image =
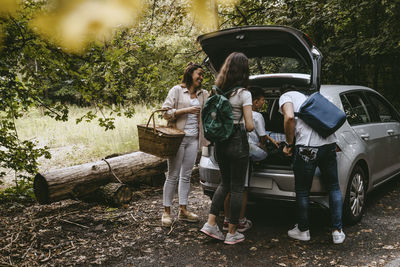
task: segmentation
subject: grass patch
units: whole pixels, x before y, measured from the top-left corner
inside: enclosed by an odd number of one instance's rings
[[[96,118],[91,122],[83,121],[77,124],[75,120],[90,111],[94,112],[93,108],[81,108],[74,106],[70,106],[69,120],[66,122],[57,121],[41,114],[40,110],[36,109],[32,110],[25,116],[17,120],[17,128],[20,139],[37,140],[39,146],[43,146],[47,145],[50,149],[52,154],[52,160],[40,159],[41,170],[74,165],[98,160],[108,155],[116,153],[128,153],[138,150],[137,124],[141,124],[146,123],[151,113],[152,109],[138,104],[135,108],[136,114],[131,118],[115,116],[115,129],[106,131],[104,128],[99,126]],[[157,119],[157,123],[166,123],[160,119]],[[108,111],[102,111],[107,115]]]

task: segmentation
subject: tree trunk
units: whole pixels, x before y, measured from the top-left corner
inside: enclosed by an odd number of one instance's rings
[[[34,191],[36,198],[40,204],[46,204],[65,199],[72,198],[79,198],[93,193],[100,187],[112,182],[118,182],[127,184],[154,183],[154,177],[160,178],[165,178],[164,174],[167,169],[167,160],[142,152],[135,152],[128,154],[95,162],[59,169],[37,174],[34,179]]]

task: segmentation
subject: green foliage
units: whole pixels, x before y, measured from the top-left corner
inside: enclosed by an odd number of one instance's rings
[[[24,180],[19,180],[16,186],[7,188],[5,189],[6,190],[0,191],[0,203],[4,202],[23,203],[29,203],[33,201],[34,199],[34,195],[32,183],[31,179],[22,179]]]
[[[0,24],[2,43],[0,50],[0,168],[7,170],[13,170],[16,174],[16,191],[27,188],[37,170],[37,158],[50,156],[47,147],[38,147],[34,140],[20,140],[14,121],[34,107],[38,107],[47,115],[65,122],[68,118],[68,104],[94,107],[96,111],[90,111],[78,118],[76,122],[96,120],[106,130],[114,129],[114,115],[135,116],[134,104],[141,103],[149,106],[163,101],[169,89],[180,81],[184,67],[188,61],[201,62],[204,56],[193,40],[201,33],[187,16],[184,4],[180,1],[163,0],[149,1],[149,7],[140,24],[133,29],[116,30],[113,40],[105,44],[94,43],[81,55],[67,54],[58,47],[34,34],[28,25],[34,14],[41,9],[46,1],[26,0],[18,14],[13,17],[0,17]],[[324,55],[322,77],[323,83],[358,84],[374,88],[389,98],[400,109],[400,84],[400,41],[400,2],[375,0],[350,1],[274,0],[243,0],[234,9],[220,7],[221,28],[246,25],[285,25],[297,28],[307,33]],[[207,72],[202,87],[209,89],[213,82],[212,75]],[[0,171],[0,181],[5,172]]]
[[[0,18],[0,26],[3,38],[0,53],[0,167],[0,182],[5,174],[11,170],[16,173],[16,186],[8,193],[24,191],[32,181],[33,176],[38,172],[38,158],[43,156],[47,158],[51,156],[47,147],[37,147],[35,140],[20,140],[14,121],[33,107],[39,107],[45,115],[51,116],[56,120],[66,121],[68,117],[68,104],[95,107],[95,111],[89,111],[76,120],[76,122],[96,120],[106,130],[114,129],[115,115],[132,117],[135,113],[134,104],[142,103],[150,106],[164,100],[169,88],[178,83],[186,62],[191,61],[199,54],[193,42],[196,35],[184,19],[183,8],[169,1],[154,1],[154,5],[145,16],[143,22],[134,29],[117,30],[113,40],[105,44],[94,43],[81,55],[67,54],[58,47],[36,35],[28,26],[34,14],[41,9],[46,1],[27,0],[22,2],[23,6],[17,15]],[[165,9],[169,9],[171,13],[165,13]]]
[[[373,88],[385,95],[400,109],[400,82],[399,75],[400,67],[398,63],[400,59],[400,21],[397,17],[400,13],[400,1],[365,0],[361,1],[334,1],[330,0],[318,1],[306,0],[302,1],[294,0],[277,0],[273,1],[261,0],[245,0],[232,12],[222,11],[221,15],[224,17],[225,21],[222,27],[227,27],[245,25],[260,25],[264,24],[292,26],[301,30],[308,34],[316,45],[322,51],[323,57],[322,82],[328,84],[358,84]]]

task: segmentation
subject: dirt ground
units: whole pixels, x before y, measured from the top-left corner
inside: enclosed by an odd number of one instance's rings
[[[198,231],[206,220],[211,201],[203,195],[200,184],[194,183],[192,187],[190,207],[201,216],[201,222],[192,224],[176,221],[172,228],[161,228],[160,221],[162,206],[162,187],[139,187],[134,194],[134,199],[128,206],[118,209],[94,203],[89,203],[73,200],[67,200],[47,205],[39,205],[35,203],[24,205],[4,203],[0,207],[0,266],[187,266],[351,266],[384,266],[400,257],[400,178],[387,184],[370,196],[366,213],[361,223],[344,228],[347,238],[344,244],[337,246],[332,245],[329,227],[329,216],[326,210],[316,208],[311,210],[311,242],[291,241],[287,236],[287,231],[294,221],[294,208],[280,203],[264,202],[249,204],[247,216],[253,220],[254,227],[246,233],[246,239],[243,243],[231,246],[212,240]]]

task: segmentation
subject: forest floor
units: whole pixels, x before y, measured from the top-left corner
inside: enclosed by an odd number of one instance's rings
[[[245,233],[247,239],[242,243],[231,246],[215,241],[201,234],[199,230],[206,219],[211,202],[203,193],[198,181],[194,179],[190,200],[190,208],[199,214],[201,221],[197,223],[184,223],[176,220],[172,228],[162,228],[160,222],[162,207],[162,187],[142,187],[135,190],[133,200],[129,205],[121,208],[112,208],[100,204],[83,202],[74,200],[67,200],[47,205],[40,205],[36,203],[16,204],[6,203],[0,204],[0,266],[188,266],[357,266],[399,266],[400,250],[400,177],[386,184],[369,196],[366,214],[361,222],[356,225],[343,228],[347,236],[343,245],[333,245],[329,227],[329,212],[320,208],[311,208],[311,241],[303,242],[292,240],[287,237],[287,230],[294,224],[294,208],[280,203],[267,202],[249,203],[247,217],[253,221],[254,227]],[[177,204],[174,211],[176,216]]]

